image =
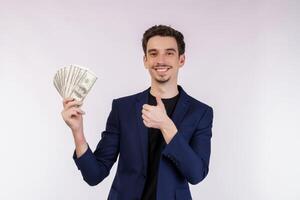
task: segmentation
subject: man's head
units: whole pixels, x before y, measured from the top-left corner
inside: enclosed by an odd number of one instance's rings
[[[179,68],[182,67],[185,61],[185,44],[183,35],[178,31],[168,26],[162,25],[156,25],[146,30],[143,36],[142,43],[143,48],[144,52],[144,66],[148,69],[152,79],[152,81],[156,81],[158,83],[165,83],[169,82],[177,84],[177,80],[178,72]]]
[[[144,53],[146,56],[147,44],[148,40],[152,37],[157,36],[167,37],[172,37],[176,40],[178,48],[179,55],[181,55],[185,53],[185,46],[184,37],[182,33],[174,29],[169,26],[161,25],[156,25],[154,26],[153,26],[147,30],[145,32],[143,36],[142,43]]]

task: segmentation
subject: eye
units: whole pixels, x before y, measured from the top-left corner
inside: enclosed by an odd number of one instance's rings
[[[168,57],[169,56],[173,56],[174,54],[174,52],[167,52]]]
[[[158,54],[157,53],[153,53],[155,52],[148,54],[152,57],[154,57]]]

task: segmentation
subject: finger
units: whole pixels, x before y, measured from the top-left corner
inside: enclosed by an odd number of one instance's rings
[[[147,121],[143,120],[144,125],[149,128],[151,128],[150,122],[149,124]]]
[[[70,108],[80,114],[85,114],[85,112],[81,109],[76,107],[72,107],[74,108]]]
[[[73,107],[79,107],[84,103],[81,101],[77,101],[73,100],[75,101],[71,101],[65,105],[65,109],[67,110]]]
[[[72,118],[74,115],[76,117],[80,115],[76,112],[78,111],[72,110],[69,112],[68,112],[67,116],[69,117],[67,118]]]
[[[78,117],[82,115],[84,115],[84,113],[79,112],[75,110],[76,111],[72,111],[69,117],[71,117],[72,119],[73,116]]]
[[[74,107],[75,108],[72,108],[69,110],[62,113],[63,116],[65,116],[65,118],[70,118],[74,116],[76,116],[76,117],[80,115],[85,114],[85,112],[79,109]]]
[[[148,122],[150,122],[150,118],[148,117],[143,114],[142,115],[143,120],[144,120]]]
[[[145,104],[141,107],[144,109],[150,111],[152,108],[152,106],[147,104]]]
[[[151,112],[145,109],[142,109],[142,114],[149,115],[150,113]]]
[[[63,106],[65,107],[66,104],[71,101],[76,100],[74,98],[70,97],[63,99]]]
[[[158,106],[164,106],[163,101],[162,103],[161,97],[157,96],[156,97],[156,101]]]
[[[149,113],[142,113],[142,117],[143,116],[150,120],[151,118],[151,114]]]

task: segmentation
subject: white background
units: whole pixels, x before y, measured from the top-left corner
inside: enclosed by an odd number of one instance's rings
[[[72,159],[74,145],[70,130],[61,119],[62,101],[53,85],[52,79],[58,68],[71,63],[87,66],[100,77],[86,99],[83,107],[86,112],[84,122],[86,137],[93,150],[101,137],[113,99],[142,91],[150,86],[150,76],[143,66],[141,41],[142,35],[146,29],[155,24],[167,24],[179,30],[184,34],[187,47],[186,52],[186,64],[179,72],[179,82],[190,95],[214,107],[214,122],[210,171],[206,179],[196,186],[191,186],[193,199],[221,200],[300,200],[299,184],[300,172],[299,152],[300,148],[299,126],[300,52],[300,2],[296,0],[278,1],[254,0],[205,1],[179,0],[165,1],[57,1],[11,1],[0,0],[0,84],[1,90],[0,141],[0,199],[58,200],[106,199],[116,170],[115,163],[108,178],[95,187],[88,186],[83,180]]]

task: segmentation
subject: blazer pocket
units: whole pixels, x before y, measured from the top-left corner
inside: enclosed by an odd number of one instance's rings
[[[176,194],[175,197],[176,195],[176,200],[192,200],[192,199],[189,189],[178,189],[176,190]]]
[[[118,200],[118,192],[113,188],[111,188],[109,195],[108,200]]]

